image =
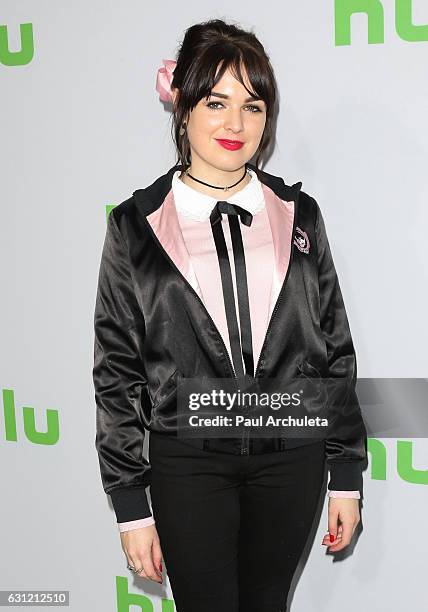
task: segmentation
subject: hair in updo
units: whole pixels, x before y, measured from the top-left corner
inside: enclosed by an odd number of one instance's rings
[[[172,135],[178,158],[176,162],[188,167],[191,162],[190,145],[187,136],[187,130],[180,136],[180,129],[190,113],[200,100],[209,96],[212,91],[228,67],[237,80],[239,80],[251,95],[261,98],[266,103],[266,121],[263,135],[256,154],[254,166],[258,169],[260,161],[273,140],[273,120],[277,95],[276,81],[269,58],[262,45],[254,33],[246,31],[235,25],[228,24],[218,18],[193,25],[187,29],[178,51],[171,87],[179,89],[172,115]],[[245,67],[253,92],[245,86],[241,70],[241,62]],[[221,61],[222,63],[216,78],[216,70]]]

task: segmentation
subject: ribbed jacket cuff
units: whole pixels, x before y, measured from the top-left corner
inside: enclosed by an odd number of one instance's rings
[[[127,522],[148,517],[152,515],[145,490],[146,486],[128,486],[114,489],[109,492],[118,523]]]
[[[362,461],[352,460],[346,461],[328,461],[327,465],[330,472],[330,479],[328,485],[329,490],[353,491],[358,490],[362,493],[363,482],[362,475]]]

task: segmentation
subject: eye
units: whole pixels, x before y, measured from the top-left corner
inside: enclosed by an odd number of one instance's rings
[[[254,105],[250,105],[248,107],[256,110],[251,111],[253,112],[262,112],[262,111],[259,106]]]
[[[223,104],[219,102],[209,102],[206,106],[211,109],[216,110],[216,108],[213,108],[212,105],[219,105],[223,106]]]
[[[250,111],[253,113],[262,112],[262,111],[259,106],[253,105],[247,105],[246,109],[247,108],[249,108],[254,109]],[[217,107],[214,108],[212,105],[219,105],[223,107],[224,106],[222,103],[218,102],[210,102],[206,105],[209,109],[210,108],[213,110],[217,110]]]

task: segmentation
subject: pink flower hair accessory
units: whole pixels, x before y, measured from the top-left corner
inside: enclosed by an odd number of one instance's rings
[[[171,91],[171,83],[173,79],[173,74],[176,64],[175,60],[162,59],[164,66],[160,67],[157,72],[156,89],[159,93],[161,101],[173,103],[173,99]]]

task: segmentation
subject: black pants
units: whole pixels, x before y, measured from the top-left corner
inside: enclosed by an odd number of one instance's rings
[[[258,455],[231,455],[196,449],[178,439],[151,432],[149,442],[149,459],[152,466],[151,494],[152,508],[177,612],[284,612],[291,581],[309,534],[317,508],[324,476],[324,440],[289,450]]]

